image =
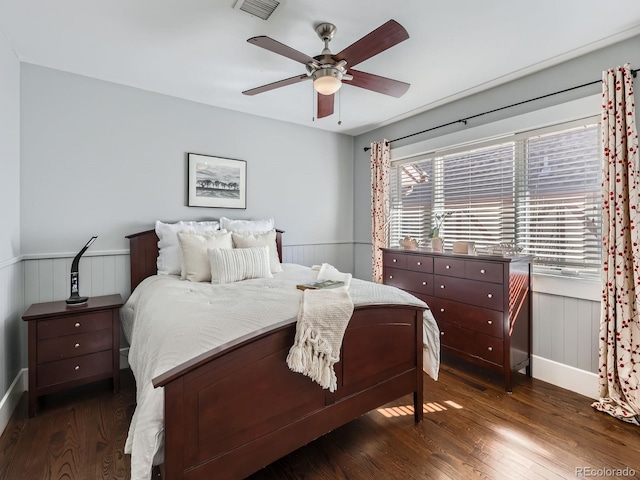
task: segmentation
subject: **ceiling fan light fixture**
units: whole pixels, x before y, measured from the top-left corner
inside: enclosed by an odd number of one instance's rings
[[[314,89],[319,93],[323,95],[331,95],[337,92],[342,87],[342,82],[341,82],[343,75],[341,71],[335,68],[323,68],[315,71],[312,76]]]

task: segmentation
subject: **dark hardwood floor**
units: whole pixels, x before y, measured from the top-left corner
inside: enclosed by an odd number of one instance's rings
[[[253,475],[252,480],[291,479],[322,480],[347,479],[549,479],[590,477],[609,478],[640,478],[640,429],[593,410],[589,399],[534,379],[516,375],[512,395],[504,392],[500,375],[451,359],[444,359],[438,383],[425,376],[425,420],[418,426],[413,424],[411,399],[407,397],[372,412],[296,451]],[[32,480],[63,479],[129,479],[129,456],[122,453],[135,401],[135,388],[131,371],[123,370],[120,394],[112,394],[108,381],[45,397],[38,416],[28,420],[25,393],[0,440],[0,479]]]

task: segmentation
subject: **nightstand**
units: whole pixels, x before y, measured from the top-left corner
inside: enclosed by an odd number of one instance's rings
[[[114,392],[118,392],[120,387],[119,366],[120,333],[119,322],[119,309],[123,303],[121,295],[113,295],[90,297],[85,304],[73,306],[66,304],[65,300],[34,304],[29,307],[22,317],[28,324],[29,417],[36,415],[38,407],[37,402],[39,397],[54,392],[108,378],[112,379]]]

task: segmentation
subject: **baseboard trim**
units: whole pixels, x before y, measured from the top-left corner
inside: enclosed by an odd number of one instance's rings
[[[599,399],[599,380],[597,374],[579,369],[538,356],[532,354],[532,377],[594,399]]]
[[[4,431],[15,409],[19,402],[22,395],[28,388],[28,372],[26,368],[22,368],[18,373],[9,387],[9,388],[0,402],[0,434]]]

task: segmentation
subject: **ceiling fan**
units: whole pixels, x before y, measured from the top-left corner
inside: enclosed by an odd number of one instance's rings
[[[244,95],[254,95],[307,80],[312,79],[314,88],[317,93],[317,117],[322,118],[334,114],[334,95],[341,87],[343,83],[399,98],[408,90],[410,84],[357,70],[352,67],[409,38],[407,31],[396,20],[390,20],[337,54],[333,54],[329,48],[329,43],[336,33],[335,25],[328,23],[320,23],[315,28],[317,34],[324,43],[324,48],[319,56],[311,57],[266,36],[249,37],[248,42],[306,65],[307,73],[244,91]]]

